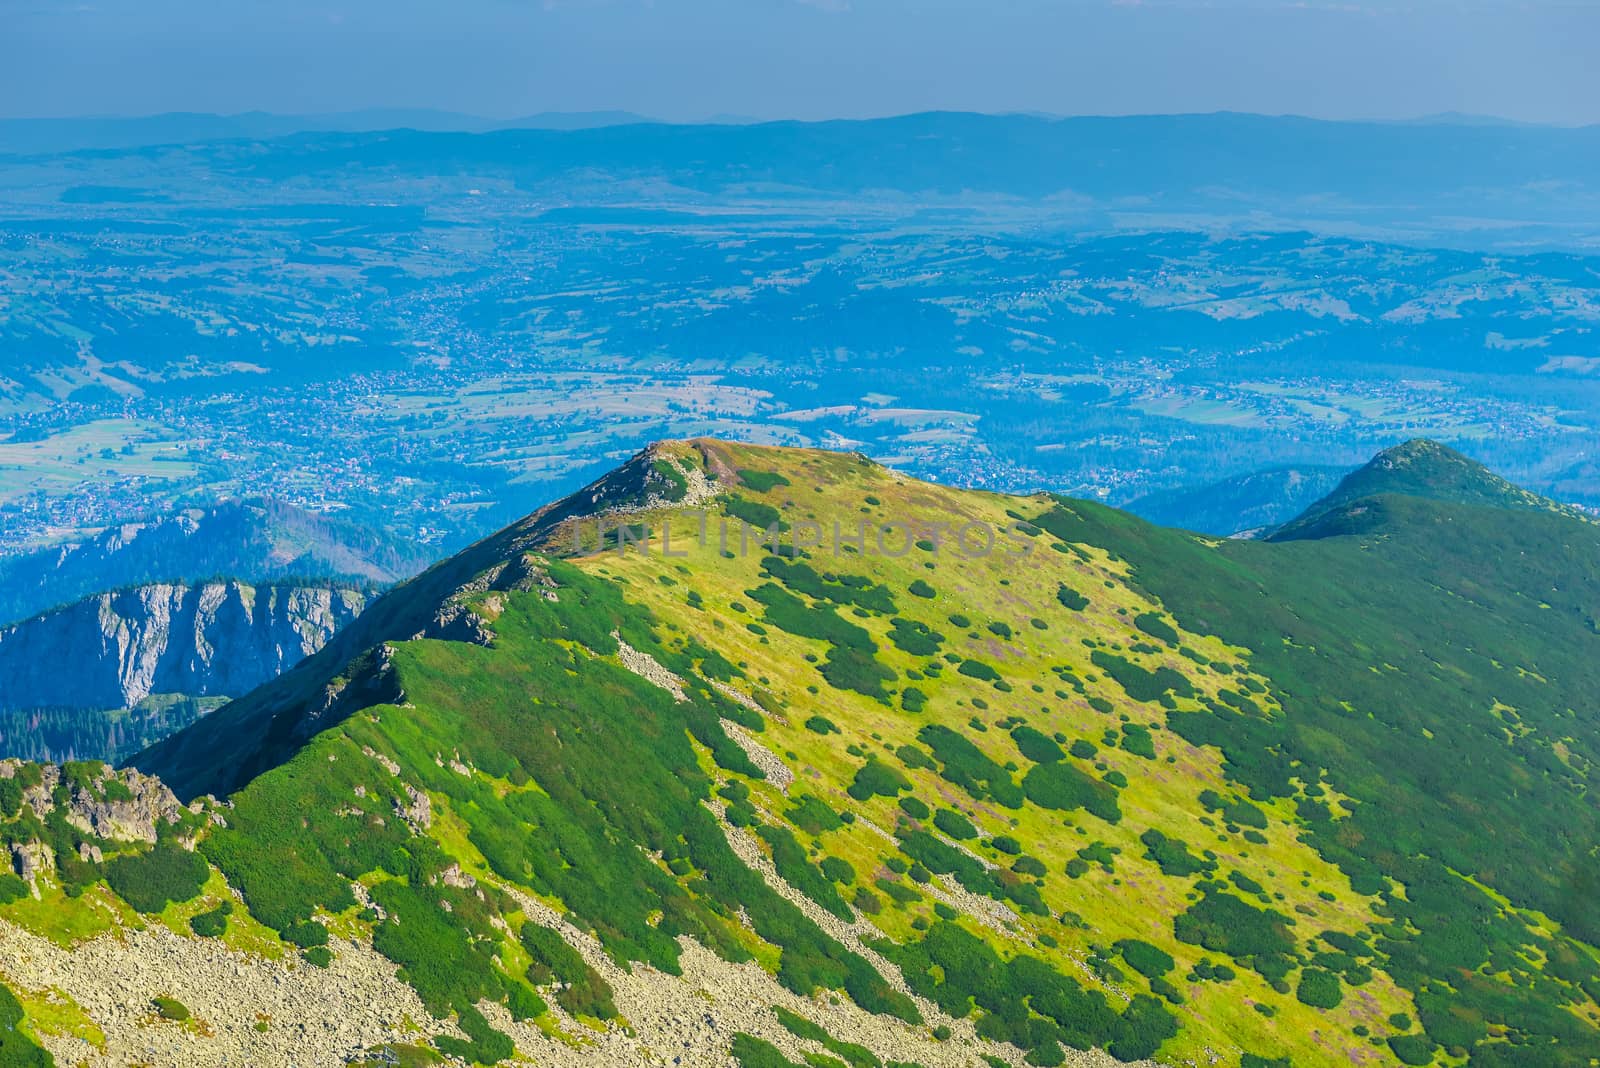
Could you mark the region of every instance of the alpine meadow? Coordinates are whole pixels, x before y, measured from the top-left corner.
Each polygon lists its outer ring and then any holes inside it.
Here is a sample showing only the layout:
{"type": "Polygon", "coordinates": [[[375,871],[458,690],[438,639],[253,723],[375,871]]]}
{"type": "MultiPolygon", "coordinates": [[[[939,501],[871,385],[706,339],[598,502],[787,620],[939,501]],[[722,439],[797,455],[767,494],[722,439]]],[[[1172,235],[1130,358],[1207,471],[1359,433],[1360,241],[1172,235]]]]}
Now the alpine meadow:
{"type": "Polygon", "coordinates": [[[140,754],[121,772],[96,763],[4,766],[5,838],[30,869],[8,878],[0,945],[19,1063],[76,1063],[119,1048],[339,1064],[310,1051],[359,1047],[361,1064],[529,1061],[540,1064],[941,1065],[1108,1063],[1589,1065],[1600,1044],[1597,812],[1585,803],[1595,765],[1600,525],[1511,486],[1444,447],[1419,440],[1382,453],[1299,521],[1266,540],[1230,541],[1170,530],[1079,499],[955,490],[913,480],[856,455],[700,440],[654,444],[608,476],[394,588],[300,666],[140,754]],[[131,1007],[117,991],[136,974],[152,1000],[131,1007]]]}

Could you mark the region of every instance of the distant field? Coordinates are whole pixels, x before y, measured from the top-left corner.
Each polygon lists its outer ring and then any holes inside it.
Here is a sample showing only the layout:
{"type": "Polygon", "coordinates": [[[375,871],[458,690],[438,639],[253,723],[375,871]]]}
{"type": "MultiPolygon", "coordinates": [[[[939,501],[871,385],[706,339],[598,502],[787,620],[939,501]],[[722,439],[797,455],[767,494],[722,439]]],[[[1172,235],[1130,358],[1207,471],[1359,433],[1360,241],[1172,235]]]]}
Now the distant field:
{"type": "Polygon", "coordinates": [[[147,421],[102,419],[78,426],[36,442],[0,441],[0,501],[8,501],[32,492],[56,496],[93,492],[94,486],[131,479],[159,482],[192,478],[199,467],[187,457],[192,444],[173,438],[169,429],[147,421]]]}
{"type": "Polygon", "coordinates": [[[928,197],[740,189],[716,194],[584,178],[542,187],[537,197],[572,209],[530,214],[528,189],[512,180],[395,174],[358,165],[318,178],[317,195],[210,170],[145,172],[143,157],[112,155],[73,162],[74,183],[121,191],[106,197],[46,196],[59,172],[28,163],[0,164],[0,191],[29,191],[0,226],[0,553],[186,501],[257,492],[352,517],[439,548],[461,544],[585,482],[653,439],[709,434],[767,443],[857,449],[933,480],[1003,490],[1050,489],[1117,502],[1283,464],[1357,464],[1378,449],[1421,434],[1452,441],[1533,488],[1600,505],[1600,334],[1600,256],[1489,254],[1267,228],[1240,232],[1178,211],[1170,230],[1109,216],[1093,226],[1073,208],[951,193],[928,197]]]}

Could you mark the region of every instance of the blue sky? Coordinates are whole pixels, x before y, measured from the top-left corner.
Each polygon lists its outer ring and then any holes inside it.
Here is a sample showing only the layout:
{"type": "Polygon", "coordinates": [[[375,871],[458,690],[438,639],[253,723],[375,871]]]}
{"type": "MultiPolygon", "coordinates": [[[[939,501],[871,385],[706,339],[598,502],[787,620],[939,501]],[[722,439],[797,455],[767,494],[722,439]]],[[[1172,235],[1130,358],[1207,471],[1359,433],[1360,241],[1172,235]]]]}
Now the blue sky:
{"type": "Polygon", "coordinates": [[[1591,0],[773,0],[0,0],[0,116],[139,114],[171,110],[321,112],[377,107],[430,107],[504,118],[541,111],[624,109],[676,120],[719,114],[797,118],[856,117],[938,108],[1071,114],[1237,110],[1335,117],[1404,117],[1455,111],[1564,123],[1600,122],[1600,2],[1591,0]]]}

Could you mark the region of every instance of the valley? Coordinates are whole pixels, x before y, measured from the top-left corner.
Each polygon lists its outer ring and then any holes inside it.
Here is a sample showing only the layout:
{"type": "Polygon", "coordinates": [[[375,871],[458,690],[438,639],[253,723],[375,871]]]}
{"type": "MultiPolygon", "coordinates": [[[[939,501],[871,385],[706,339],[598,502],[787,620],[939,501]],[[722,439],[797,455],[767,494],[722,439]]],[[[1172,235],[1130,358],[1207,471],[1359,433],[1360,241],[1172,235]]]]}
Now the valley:
{"type": "Polygon", "coordinates": [[[257,495],[344,517],[444,555],[604,473],[651,440],[707,435],[778,445],[859,449],[918,478],[1005,491],[1055,490],[1119,505],[1289,465],[1353,468],[1381,448],[1421,435],[1448,442],[1547,496],[1600,506],[1594,465],[1597,284],[1588,134],[1428,127],[1404,133],[1448,148],[1463,168],[1432,168],[1410,151],[1415,186],[1368,173],[1348,145],[1393,146],[1395,128],[1237,116],[1051,122],[1014,117],[937,114],[861,123],[547,131],[330,133],[0,157],[0,341],[0,553],[25,552],[156,513],[257,495]],[[1493,159],[1539,167],[1549,193],[1533,201],[1493,159]],[[1124,146],[1154,125],[1166,131],[1133,167],[1124,146]],[[1327,162],[1323,167],[1278,155],[1290,143],[1327,162]]]}

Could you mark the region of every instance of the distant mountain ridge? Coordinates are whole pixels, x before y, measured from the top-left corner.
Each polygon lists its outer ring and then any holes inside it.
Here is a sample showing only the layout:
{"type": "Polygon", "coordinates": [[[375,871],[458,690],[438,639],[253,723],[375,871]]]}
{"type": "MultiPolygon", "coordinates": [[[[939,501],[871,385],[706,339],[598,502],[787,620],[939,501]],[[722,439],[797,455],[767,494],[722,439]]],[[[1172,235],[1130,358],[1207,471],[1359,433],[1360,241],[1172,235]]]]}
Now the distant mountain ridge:
{"type": "Polygon", "coordinates": [[[1346,476],[1331,493],[1312,504],[1300,515],[1268,535],[1273,540],[1283,541],[1352,532],[1372,516],[1378,499],[1389,495],[1458,504],[1549,512],[1588,523],[1591,518],[1588,513],[1523,489],[1459,452],[1431,439],[1415,439],[1380,452],[1370,462],[1346,476]]]}
{"type": "Polygon", "coordinates": [[[14,622],[106,591],[162,583],[188,583],[223,578],[247,584],[275,583],[286,579],[321,579],[383,587],[419,571],[428,562],[425,550],[336,517],[320,516],[277,500],[231,501],[110,528],[89,539],[0,560],[0,624],[14,622]]]}
{"type": "Polygon", "coordinates": [[[311,115],[279,114],[259,111],[230,114],[176,112],[145,116],[127,116],[0,119],[0,154],[40,154],[89,150],[129,149],[158,145],[223,140],[274,138],[309,132],[362,132],[401,129],[440,132],[481,132],[490,130],[531,128],[569,130],[658,121],[627,111],[545,112],[504,120],[442,110],[394,108],[311,115]]]}
{"type": "Polygon", "coordinates": [[[1275,527],[1293,518],[1337,486],[1349,468],[1317,465],[1297,465],[1258,470],[1198,487],[1183,487],[1146,494],[1121,507],[1159,525],[1221,536],[1241,535],[1275,527]]]}
{"type": "Polygon", "coordinates": [[[154,695],[239,696],[272,679],[317,650],[364,609],[368,594],[357,588],[333,586],[250,586],[233,580],[194,584],[152,584],[99,595],[0,630],[0,710],[49,707],[94,710],[129,708],[154,695]]]}

